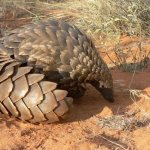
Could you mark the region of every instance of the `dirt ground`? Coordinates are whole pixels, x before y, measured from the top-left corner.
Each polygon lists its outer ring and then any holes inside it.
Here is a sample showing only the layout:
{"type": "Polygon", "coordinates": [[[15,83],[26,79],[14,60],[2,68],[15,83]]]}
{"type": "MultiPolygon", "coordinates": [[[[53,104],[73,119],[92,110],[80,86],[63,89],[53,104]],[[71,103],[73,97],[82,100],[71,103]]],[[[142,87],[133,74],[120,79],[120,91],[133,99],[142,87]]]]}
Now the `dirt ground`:
{"type": "MultiPolygon", "coordinates": [[[[129,122],[127,129],[123,129],[118,126],[121,126],[116,124],[109,127],[109,122],[104,123],[101,125],[102,119],[110,116],[114,116],[112,117],[124,115],[126,112],[131,119],[133,115],[133,117],[138,119],[143,118],[145,112],[150,114],[150,99],[142,96],[138,98],[136,103],[133,102],[130,97],[128,92],[125,90],[129,84],[132,75],[129,73],[125,73],[118,71],[112,71],[115,85],[115,99],[116,101],[112,104],[104,100],[102,96],[93,88],[89,86],[85,96],[79,100],[75,105],[74,103],[73,109],[66,121],[57,124],[41,125],[33,125],[28,123],[24,123],[14,118],[8,118],[2,117],[0,121],[0,150],[13,150],[32,149],[59,150],[57,149],[68,150],[96,150],[123,149],[133,149],[144,150],[150,150],[150,127],[148,121],[146,124],[143,120],[138,122],[129,122]],[[143,112],[136,106],[139,105],[143,112]]],[[[145,91],[145,95],[150,96],[150,87],[148,87],[150,82],[149,72],[145,72],[136,74],[132,86],[137,89],[141,89],[145,91]]]]}
{"type": "MultiPolygon", "coordinates": [[[[67,150],[108,150],[112,149],[117,150],[125,149],[132,150],[150,150],[150,82],[150,67],[142,72],[136,73],[133,77],[133,73],[125,72],[120,71],[117,69],[112,70],[113,80],[114,78],[114,84],[115,102],[111,103],[107,102],[92,86],[88,85],[87,90],[85,96],[76,101],[72,107],[72,110],[69,115],[67,119],[59,123],[44,125],[41,124],[37,125],[22,122],[14,118],[4,117],[6,116],[0,116],[0,150],[24,150],[22,149],[31,150],[35,149],[42,150],[60,150],[58,149],[67,150]],[[132,94],[128,92],[129,86],[132,94]]],[[[126,47],[135,45],[135,39],[133,39],[126,37],[122,39],[122,45],[126,47]]],[[[148,52],[150,48],[150,45],[145,45],[148,52]]],[[[109,63],[109,59],[105,57],[106,62],[109,63]]]]}

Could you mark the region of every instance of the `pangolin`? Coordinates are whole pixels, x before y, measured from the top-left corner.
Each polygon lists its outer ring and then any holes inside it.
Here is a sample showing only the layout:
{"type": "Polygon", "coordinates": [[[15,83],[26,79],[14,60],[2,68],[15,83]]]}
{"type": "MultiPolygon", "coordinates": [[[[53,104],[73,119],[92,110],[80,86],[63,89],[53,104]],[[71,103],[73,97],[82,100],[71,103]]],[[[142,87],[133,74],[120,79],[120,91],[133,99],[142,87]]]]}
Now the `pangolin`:
{"type": "Polygon", "coordinates": [[[95,87],[103,96],[107,101],[113,102],[113,82],[111,73],[106,64],[100,56],[95,47],[91,39],[89,38],[75,26],[69,24],[62,21],[54,20],[48,20],[44,21],[41,21],[23,26],[12,31],[1,39],[0,48],[0,113],[12,115],[26,121],[34,123],[42,122],[43,123],[47,122],[49,123],[57,121],[65,115],[72,100],[70,97],[77,98],[83,95],[85,91],[85,83],[89,83],[95,87]]]}

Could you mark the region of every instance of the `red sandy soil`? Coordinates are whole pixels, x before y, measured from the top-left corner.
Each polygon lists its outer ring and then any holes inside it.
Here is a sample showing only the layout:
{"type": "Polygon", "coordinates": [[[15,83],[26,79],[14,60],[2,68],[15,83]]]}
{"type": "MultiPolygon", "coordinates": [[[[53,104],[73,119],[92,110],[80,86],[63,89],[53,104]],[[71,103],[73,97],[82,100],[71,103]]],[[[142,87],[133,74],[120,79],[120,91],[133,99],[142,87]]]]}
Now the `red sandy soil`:
{"type": "MultiPolygon", "coordinates": [[[[118,149],[122,149],[120,146],[124,147],[124,149],[131,149],[144,150],[150,150],[150,126],[148,125],[136,126],[132,125],[129,129],[125,130],[113,129],[114,128],[101,127],[99,123],[100,119],[110,116],[120,115],[128,112],[136,118],[144,117],[144,111],[146,114],[150,113],[150,99],[142,96],[136,99],[137,101],[136,103],[132,101],[128,93],[125,89],[128,87],[131,80],[132,74],[119,71],[116,70],[111,73],[113,73],[115,90],[115,102],[112,104],[104,100],[104,99],[93,87],[89,86],[87,91],[84,97],[74,104],[73,109],[66,121],[59,123],[55,124],[43,125],[35,125],[27,123],[24,123],[14,118],[8,118],[2,117],[0,123],[0,150],[16,150],[29,149],[60,150],[58,149],[67,150],[100,150],[98,149],[106,150],[118,148],[118,149]],[[138,105],[140,109],[136,106],[138,105]]],[[[136,74],[133,81],[132,86],[133,89],[140,89],[145,91],[144,94],[150,97],[150,83],[149,72],[145,72],[136,74]]]]}
{"type": "MultiPolygon", "coordinates": [[[[142,72],[136,73],[133,77],[133,73],[123,72],[116,69],[112,71],[114,82],[115,103],[111,103],[107,102],[92,86],[88,85],[86,94],[81,98],[74,103],[71,111],[68,117],[65,121],[59,123],[44,125],[43,124],[35,125],[27,123],[22,122],[14,118],[4,117],[6,116],[0,116],[0,150],[35,150],[33,149],[42,150],[99,150],[122,150],[120,149],[150,150],[150,124],[148,119],[150,119],[150,70],[146,69],[142,72]],[[111,116],[112,117],[123,116],[125,122],[127,113],[128,118],[133,118],[140,121],[128,123],[126,129],[122,128],[120,129],[116,123],[115,127],[110,123],[110,126],[100,125],[105,122],[102,120],[104,120],[111,116]],[[129,86],[131,90],[136,89],[141,90],[137,97],[133,98],[133,96],[128,92],[129,86]],[[132,80],[132,76],[133,80],[131,87],[130,84],[132,80]],[[146,120],[146,123],[143,121],[146,120]]],[[[128,37],[124,37],[122,40],[122,46],[131,46],[132,41],[135,45],[135,41],[128,37]]],[[[105,59],[109,64],[109,59],[105,57],[105,59]]],[[[150,45],[146,47],[149,52],[150,45]]]]}

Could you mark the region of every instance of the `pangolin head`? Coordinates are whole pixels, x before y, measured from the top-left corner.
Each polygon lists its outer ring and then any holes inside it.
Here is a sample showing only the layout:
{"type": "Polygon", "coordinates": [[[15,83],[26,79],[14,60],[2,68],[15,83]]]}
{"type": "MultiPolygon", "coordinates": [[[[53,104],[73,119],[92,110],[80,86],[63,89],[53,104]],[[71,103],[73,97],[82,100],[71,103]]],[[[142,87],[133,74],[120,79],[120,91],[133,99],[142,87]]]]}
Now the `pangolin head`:
{"type": "Polygon", "coordinates": [[[104,98],[110,102],[113,102],[114,101],[113,86],[113,81],[111,73],[106,64],[105,66],[100,72],[98,78],[95,79],[91,81],[91,84],[101,93],[104,98]]]}

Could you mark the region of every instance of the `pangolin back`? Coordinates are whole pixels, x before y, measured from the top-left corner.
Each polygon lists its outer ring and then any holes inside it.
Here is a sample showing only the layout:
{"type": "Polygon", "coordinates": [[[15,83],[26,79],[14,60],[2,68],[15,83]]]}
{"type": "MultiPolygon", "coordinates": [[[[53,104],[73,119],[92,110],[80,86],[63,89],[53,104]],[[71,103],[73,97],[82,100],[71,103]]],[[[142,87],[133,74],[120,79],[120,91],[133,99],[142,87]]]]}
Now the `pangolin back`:
{"type": "MultiPolygon", "coordinates": [[[[36,23],[32,23],[21,27],[12,31],[6,36],[1,40],[0,51],[1,57],[3,55],[13,61],[20,63],[20,67],[32,68],[32,73],[41,74],[45,75],[44,79],[57,84],[57,88],[68,91],[70,96],[76,97],[79,93],[79,97],[84,92],[84,88],[80,85],[83,83],[88,82],[95,86],[101,93],[101,88],[109,89],[113,89],[112,78],[111,74],[107,66],[103,60],[99,55],[91,40],[75,26],[72,26],[62,21],[52,20],[47,21],[41,21],[36,23]]],[[[29,72],[22,74],[22,76],[28,76],[29,72]]],[[[8,99],[11,99],[10,95],[7,95],[8,99]]],[[[1,74],[5,73],[4,69],[1,74]]],[[[36,82],[41,82],[42,78],[40,80],[36,82]]],[[[12,88],[11,90],[7,93],[11,93],[12,88]]],[[[13,85],[15,86],[15,79],[13,85]]],[[[37,102],[36,106],[40,104],[37,102]]],[[[107,96],[107,93],[103,94],[107,96]]],[[[1,87],[4,86],[0,84],[1,87]]]]}

